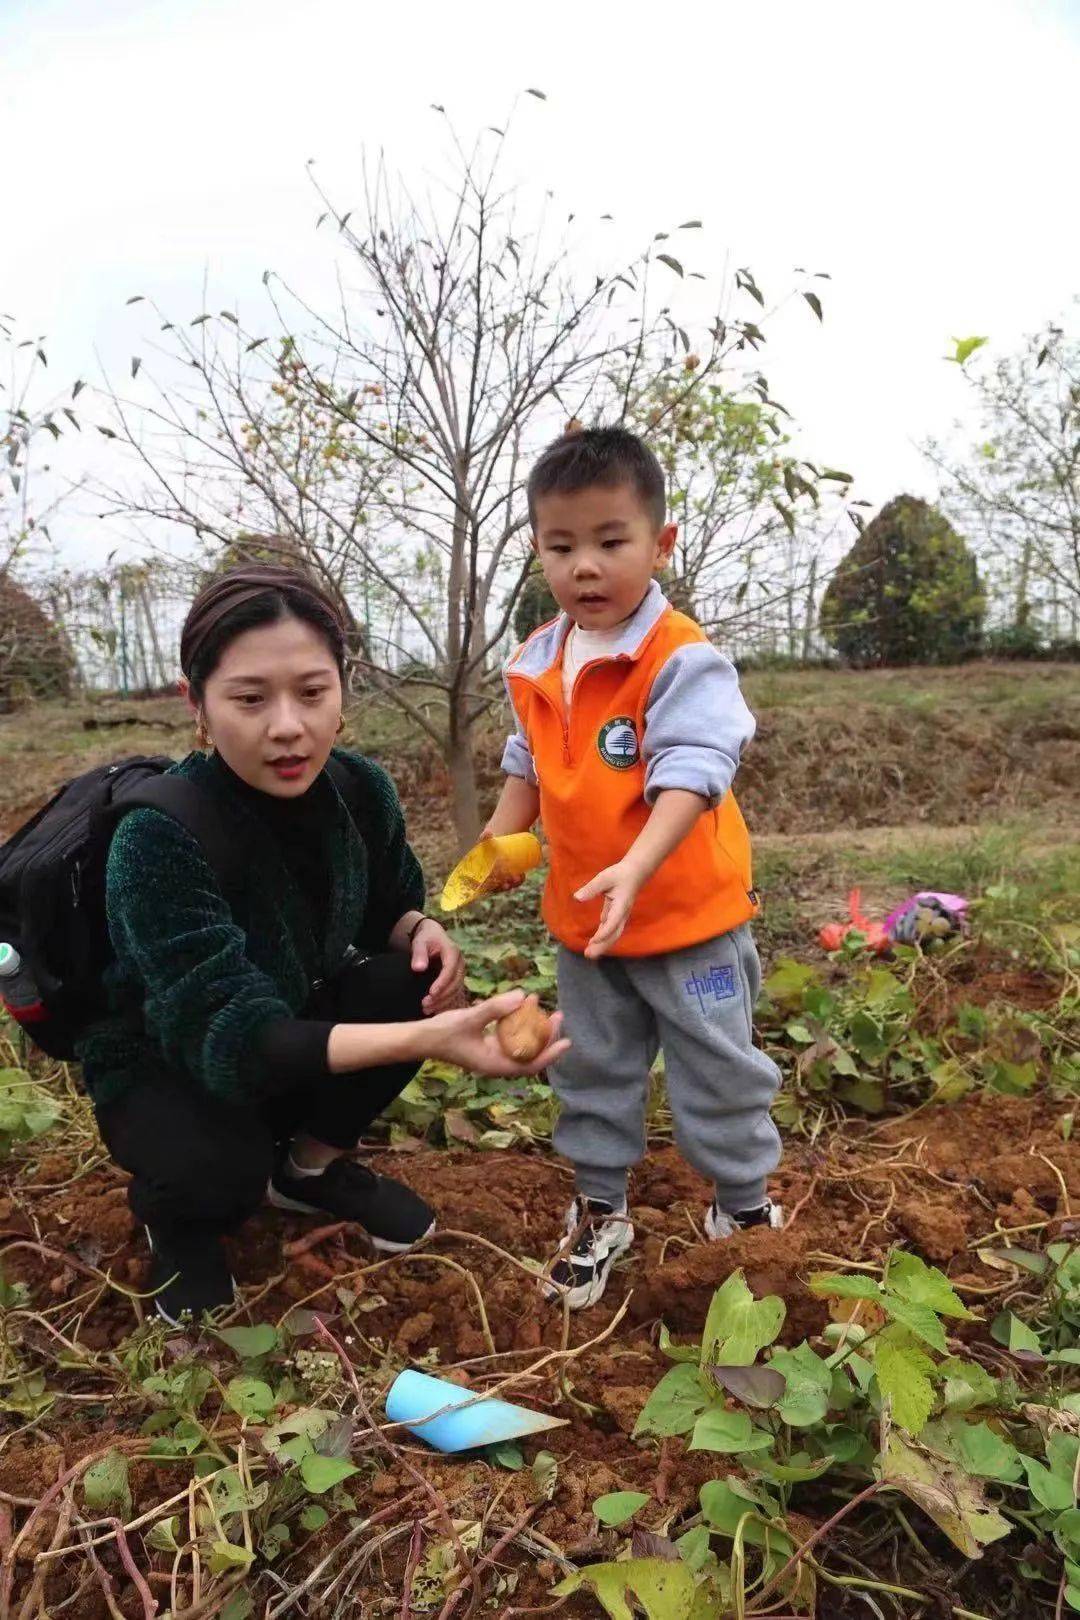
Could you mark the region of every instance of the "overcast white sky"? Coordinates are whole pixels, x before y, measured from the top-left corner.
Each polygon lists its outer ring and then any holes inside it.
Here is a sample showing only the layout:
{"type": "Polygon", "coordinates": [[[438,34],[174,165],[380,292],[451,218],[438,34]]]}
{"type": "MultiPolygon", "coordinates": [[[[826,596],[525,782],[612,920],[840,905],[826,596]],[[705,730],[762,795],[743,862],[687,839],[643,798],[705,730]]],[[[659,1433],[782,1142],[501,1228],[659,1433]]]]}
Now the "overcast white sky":
{"type": "MultiPolygon", "coordinates": [[[[914,443],[948,428],[965,398],[957,369],[942,363],[951,336],[985,332],[1004,351],[1080,293],[1080,214],[1076,173],[1080,54],[1080,0],[875,0],[666,0],[662,3],[382,4],[324,0],[0,0],[0,134],[5,155],[4,224],[0,237],[0,306],[28,332],[48,332],[51,378],[99,377],[98,356],[121,377],[147,328],[142,306],[124,308],[129,293],[150,294],[182,319],[199,312],[204,272],[210,274],[212,307],[238,307],[256,325],[266,266],[310,291],[326,286],[329,244],[313,230],[317,209],[304,164],[315,157],[345,207],[357,199],[361,150],[384,149],[390,164],[417,182],[439,169],[446,128],[428,106],[442,101],[463,134],[503,120],[516,94],[531,84],[548,93],[545,105],[526,98],[517,116],[514,164],[584,217],[611,211],[628,245],[689,216],[704,220],[685,257],[717,278],[726,264],[751,264],[768,295],[786,289],[794,264],[830,271],[822,327],[804,306],[781,314],[763,359],[773,390],[797,415],[804,452],[850,470],[875,504],[905,488],[931,494],[935,484],[914,443]]],[[[56,526],[69,561],[103,556],[111,537],[72,514],[56,526]]]]}

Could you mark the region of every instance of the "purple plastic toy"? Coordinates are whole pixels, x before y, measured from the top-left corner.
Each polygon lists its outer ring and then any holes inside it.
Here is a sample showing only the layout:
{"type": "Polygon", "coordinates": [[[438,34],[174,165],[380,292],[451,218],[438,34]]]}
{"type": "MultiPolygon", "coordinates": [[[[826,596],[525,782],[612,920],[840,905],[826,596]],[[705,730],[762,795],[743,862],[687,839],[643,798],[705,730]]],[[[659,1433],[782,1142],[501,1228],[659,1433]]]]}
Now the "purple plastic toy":
{"type": "Polygon", "coordinates": [[[893,941],[904,944],[927,943],[963,932],[967,924],[968,901],[965,896],[937,891],[920,891],[892,911],[884,921],[885,931],[893,941]]]}

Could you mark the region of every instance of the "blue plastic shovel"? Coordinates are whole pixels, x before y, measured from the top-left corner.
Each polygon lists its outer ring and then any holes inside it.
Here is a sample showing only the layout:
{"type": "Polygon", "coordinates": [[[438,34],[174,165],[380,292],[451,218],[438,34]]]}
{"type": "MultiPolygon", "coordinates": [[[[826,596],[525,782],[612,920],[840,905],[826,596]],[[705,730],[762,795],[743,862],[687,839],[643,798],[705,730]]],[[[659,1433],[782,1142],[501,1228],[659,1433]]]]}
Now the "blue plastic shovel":
{"type": "Polygon", "coordinates": [[[565,1425],[568,1420],[557,1418],[499,1400],[483,1397],[447,1381],[411,1370],[399,1374],[387,1394],[385,1408],[388,1419],[406,1426],[411,1433],[444,1452],[456,1452],[498,1443],[565,1425]]]}

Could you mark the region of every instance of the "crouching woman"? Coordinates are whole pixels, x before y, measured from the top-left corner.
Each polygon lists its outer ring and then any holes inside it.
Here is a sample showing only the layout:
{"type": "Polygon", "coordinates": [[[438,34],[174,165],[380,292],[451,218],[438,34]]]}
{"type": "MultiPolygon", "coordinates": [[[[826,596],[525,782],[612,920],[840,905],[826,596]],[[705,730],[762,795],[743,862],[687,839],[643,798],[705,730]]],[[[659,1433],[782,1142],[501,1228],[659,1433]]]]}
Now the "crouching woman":
{"type": "Polygon", "coordinates": [[[441,926],[423,914],[424,886],[393,783],[375,762],[333,746],[341,723],[346,630],[335,602],[302,573],[279,566],[232,569],[205,588],[191,606],[181,638],[181,665],[200,747],[172,768],[209,800],[236,857],[232,877],[220,882],[194,835],[158,809],[133,809],[118,826],[108,857],[105,907],[116,963],[109,969],[109,1007],[81,1043],[80,1056],[104,1146],[130,1175],[129,1204],[148,1234],[158,1309],[168,1320],[229,1304],[234,1288],[220,1240],[263,1203],[357,1223],[379,1250],[402,1252],[431,1230],[436,1214],[420,1195],[354,1156],[359,1140],[427,1058],[445,1059],[484,1074],[535,1073],[568,1045],[557,1039],[528,1066],[508,1063],[488,1027],[521,999],[512,995],[464,1008],[462,955],[441,926]]]}

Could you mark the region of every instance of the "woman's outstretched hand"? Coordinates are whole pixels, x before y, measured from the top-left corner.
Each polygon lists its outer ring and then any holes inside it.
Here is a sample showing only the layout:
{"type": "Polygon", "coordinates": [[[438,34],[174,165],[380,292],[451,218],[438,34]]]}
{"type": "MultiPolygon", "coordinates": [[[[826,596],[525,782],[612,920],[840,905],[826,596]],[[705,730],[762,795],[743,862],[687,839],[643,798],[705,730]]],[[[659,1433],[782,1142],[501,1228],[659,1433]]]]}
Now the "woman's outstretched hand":
{"type": "Polygon", "coordinates": [[[556,1012],[552,1019],[552,1042],[529,1063],[517,1063],[505,1054],[491,1026],[521,1005],[525,998],[522,991],[506,992],[464,1009],[437,1013],[427,1021],[427,1033],[431,1041],[430,1055],[479,1074],[495,1077],[517,1077],[537,1074],[554,1062],[569,1049],[571,1042],[561,1036],[562,1015],[556,1012]]]}

